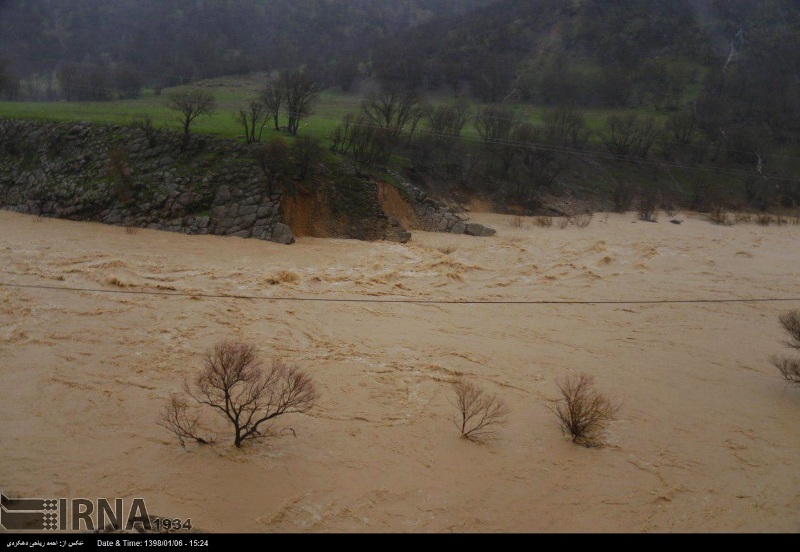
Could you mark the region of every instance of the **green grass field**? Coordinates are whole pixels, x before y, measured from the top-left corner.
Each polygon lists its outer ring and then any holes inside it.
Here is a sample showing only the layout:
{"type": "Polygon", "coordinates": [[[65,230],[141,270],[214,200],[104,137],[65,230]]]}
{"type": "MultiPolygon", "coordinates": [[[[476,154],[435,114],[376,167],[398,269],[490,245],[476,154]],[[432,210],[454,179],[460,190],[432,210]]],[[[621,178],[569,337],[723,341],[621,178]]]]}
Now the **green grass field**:
{"type": "MultiPolygon", "coordinates": [[[[167,94],[186,87],[178,87],[164,90],[160,97],[151,90],[145,90],[139,99],[101,102],[0,102],[0,116],[65,122],[70,121],[87,121],[126,125],[130,125],[145,116],[151,117],[155,127],[181,129],[181,124],[176,113],[167,107],[167,94]]],[[[233,118],[238,109],[245,107],[250,100],[256,97],[266,78],[257,76],[249,77],[225,77],[200,83],[216,97],[217,109],[213,115],[196,119],[191,127],[193,132],[240,139],[244,131],[233,118]]],[[[361,97],[356,94],[331,91],[321,93],[312,115],[301,122],[300,132],[327,140],[345,115],[358,112],[361,97]]],[[[650,108],[634,109],[590,109],[582,110],[590,129],[595,132],[592,144],[602,145],[595,133],[603,129],[607,117],[614,113],[636,113],[661,119],[667,116],[650,108]]],[[[519,112],[524,120],[540,125],[545,108],[524,104],[510,105],[519,112]]],[[[464,139],[477,140],[478,134],[469,122],[462,133],[464,139]]],[[[429,97],[426,101],[432,105],[447,103],[452,99],[445,97],[429,97]]],[[[269,124],[265,135],[276,131],[269,124]]],[[[473,112],[483,104],[474,103],[473,112]]],[[[281,124],[287,124],[284,117],[281,124]]]]}

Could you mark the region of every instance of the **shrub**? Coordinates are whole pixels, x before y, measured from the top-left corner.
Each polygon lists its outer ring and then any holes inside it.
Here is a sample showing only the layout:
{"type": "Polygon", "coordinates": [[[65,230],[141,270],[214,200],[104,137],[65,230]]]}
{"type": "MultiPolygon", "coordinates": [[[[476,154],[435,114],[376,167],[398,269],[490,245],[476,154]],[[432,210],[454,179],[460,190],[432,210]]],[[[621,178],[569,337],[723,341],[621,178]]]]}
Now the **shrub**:
{"type": "Polygon", "coordinates": [[[774,221],[771,215],[767,213],[761,213],[755,216],[755,220],[757,225],[764,226],[768,226],[774,221]]]}
{"type": "MultiPolygon", "coordinates": [[[[784,343],[788,347],[796,350],[800,350],[800,310],[793,310],[784,313],[779,316],[780,322],[788,338],[784,343]]],[[[800,359],[796,358],[773,356],[769,360],[781,373],[784,378],[789,382],[795,385],[800,385],[800,359]]]]}
{"type": "Polygon", "coordinates": [[[533,220],[534,225],[538,227],[547,228],[552,227],[553,222],[552,217],[542,216],[538,216],[533,220]]]}
{"type": "Polygon", "coordinates": [[[591,222],[593,217],[593,213],[582,213],[569,217],[569,222],[577,227],[577,228],[582,229],[588,227],[591,222]]]}
{"type": "Polygon", "coordinates": [[[459,381],[454,384],[454,389],[456,396],[455,406],[459,409],[459,416],[454,422],[459,429],[463,438],[474,441],[481,441],[493,436],[498,427],[507,422],[508,409],[504,402],[496,395],[487,393],[476,385],[469,382],[459,381]]]}
{"type": "Polygon", "coordinates": [[[638,216],[639,220],[649,222],[657,222],[657,206],[656,193],[651,190],[647,190],[641,189],[638,200],[638,216]]]}
{"type": "Polygon", "coordinates": [[[800,310],[791,310],[779,316],[780,323],[789,337],[784,343],[789,347],[800,351],[800,310]]]}
{"type": "Polygon", "coordinates": [[[113,147],[108,152],[109,159],[106,168],[106,176],[115,181],[115,189],[117,196],[120,201],[125,201],[131,198],[135,191],[134,181],[128,159],[128,154],[126,150],[121,147],[113,147]]]}
{"type": "Polygon", "coordinates": [[[730,226],[734,224],[734,219],[732,219],[723,207],[719,205],[712,205],[708,215],[710,220],[715,224],[726,226],[730,226]]]}
{"type": "Polygon", "coordinates": [[[554,410],[563,434],[571,436],[573,442],[579,445],[587,447],[597,447],[602,446],[602,434],[607,424],[614,419],[619,410],[619,405],[613,402],[594,388],[594,382],[592,377],[585,374],[568,376],[557,384],[561,395],[554,410]]]}
{"type": "Polygon", "coordinates": [[[779,370],[781,374],[789,383],[800,386],[800,359],[796,358],[784,357],[774,355],[770,357],[770,362],[779,370]]]}
{"type": "Polygon", "coordinates": [[[614,212],[624,214],[630,209],[633,199],[633,189],[629,184],[622,182],[617,182],[612,191],[612,199],[614,207],[614,212]]]}

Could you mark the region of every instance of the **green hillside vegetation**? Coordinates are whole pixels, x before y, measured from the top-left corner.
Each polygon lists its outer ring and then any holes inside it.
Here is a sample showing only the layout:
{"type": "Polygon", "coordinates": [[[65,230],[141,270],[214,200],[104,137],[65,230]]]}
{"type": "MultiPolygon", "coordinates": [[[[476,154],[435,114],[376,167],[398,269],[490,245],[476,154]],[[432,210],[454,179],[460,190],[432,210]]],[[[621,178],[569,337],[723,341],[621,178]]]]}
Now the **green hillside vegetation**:
{"type": "MultiPolygon", "coordinates": [[[[268,105],[267,86],[283,97],[281,131],[266,123],[264,138],[277,133],[298,135],[318,138],[344,160],[369,170],[396,169],[444,194],[485,196],[501,208],[538,212],[547,196],[574,194],[618,211],[646,201],[705,209],[724,202],[751,209],[793,208],[800,200],[800,6],[789,0],[620,0],[612,3],[599,0],[504,0],[463,3],[412,1],[387,5],[369,0],[344,4],[310,0],[292,6],[243,0],[239,11],[202,3],[189,16],[176,0],[138,10],[125,1],[97,8],[110,19],[129,16],[127,40],[156,12],[169,33],[162,37],[174,57],[133,57],[134,50],[118,48],[103,33],[95,39],[107,49],[102,56],[89,57],[82,24],[95,12],[81,9],[67,19],[73,30],[37,47],[62,48],[60,59],[44,57],[25,74],[19,57],[0,62],[0,95],[9,101],[0,104],[2,116],[95,121],[177,128],[181,125],[166,103],[171,94],[199,87],[213,94],[217,110],[192,122],[192,131],[244,139],[245,132],[233,115],[256,99],[268,105]],[[290,120],[282,80],[291,74],[305,80],[317,91],[310,109],[290,120]],[[254,19],[279,14],[249,45],[232,25],[244,12],[254,19]],[[229,42],[198,59],[194,33],[209,29],[229,42]],[[191,81],[187,78],[257,69],[271,72],[191,81]],[[358,34],[347,20],[360,17],[366,30],[358,34]],[[308,32],[309,42],[285,40],[293,33],[308,32]],[[191,71],[178,68],[191,61],[191,71]]],[[[25,2],[10,2],[8,10],[27,15],[20,27],[35,30],[54,16],[25,2]]],[[[26,35],[0,23],[0,43],[7,42],[12,53],[27,45],[26,35]]]]}

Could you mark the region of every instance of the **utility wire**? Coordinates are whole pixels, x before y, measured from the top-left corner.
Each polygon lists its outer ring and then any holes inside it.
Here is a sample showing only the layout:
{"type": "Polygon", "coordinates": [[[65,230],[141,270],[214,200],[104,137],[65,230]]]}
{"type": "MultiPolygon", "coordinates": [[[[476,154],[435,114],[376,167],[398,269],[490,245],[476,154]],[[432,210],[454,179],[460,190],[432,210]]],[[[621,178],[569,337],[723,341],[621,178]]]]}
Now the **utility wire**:
{"type": "Polygon", "coordinates": [[[111,290],[107,289],[4,283],[0,282],[0,287],[24,289],[50,290],[68,292],[85,292],[110,294],[205,298],[210,299],[222,299],[328,303],[395,304],[439,305],[650,305],[673,304],[719,304],[785,302],[800,302],[800,297],[737,298],[711,299],[698,298],[694,299],[619,300],[439,300],[417,299],[375,299],[353,298],[268,296],[235,294],[216,294],[137,290],[111,290]]]}

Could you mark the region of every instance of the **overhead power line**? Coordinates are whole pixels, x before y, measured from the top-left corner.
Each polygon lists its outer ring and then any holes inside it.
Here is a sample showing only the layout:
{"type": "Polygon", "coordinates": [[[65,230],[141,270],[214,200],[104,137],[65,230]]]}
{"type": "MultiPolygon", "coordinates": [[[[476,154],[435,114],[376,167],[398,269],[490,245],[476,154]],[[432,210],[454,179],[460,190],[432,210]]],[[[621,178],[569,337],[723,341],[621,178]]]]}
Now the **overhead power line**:
{"type": "Polygon", "coordinates": [[[110,294],[215,299],[251,300],[320,303],[399,304],[432,305],[650,305],[673,304],[714,304],[800,302],[800,297],[725,298],[662,299],[604,300],[445,300],[402,298],[393,299],[383,298],[301,297],[250,295],[244,294],[217,294],[178,292],[147,290],[132,290],[89,288],[27,284],[0,283],[0,287],[10,288],[110,294]]]}

